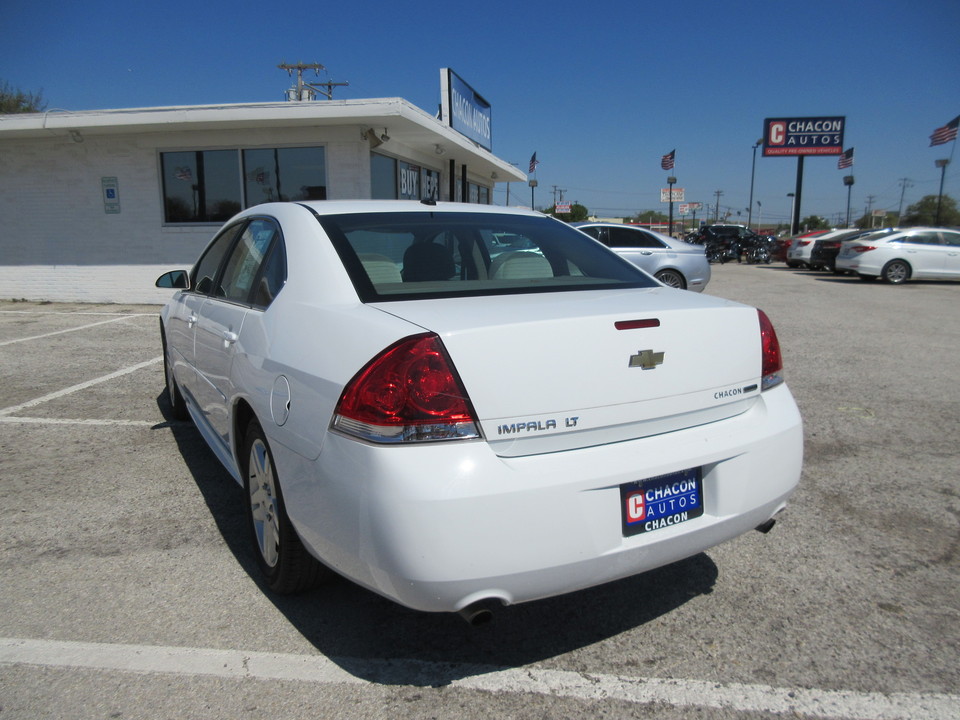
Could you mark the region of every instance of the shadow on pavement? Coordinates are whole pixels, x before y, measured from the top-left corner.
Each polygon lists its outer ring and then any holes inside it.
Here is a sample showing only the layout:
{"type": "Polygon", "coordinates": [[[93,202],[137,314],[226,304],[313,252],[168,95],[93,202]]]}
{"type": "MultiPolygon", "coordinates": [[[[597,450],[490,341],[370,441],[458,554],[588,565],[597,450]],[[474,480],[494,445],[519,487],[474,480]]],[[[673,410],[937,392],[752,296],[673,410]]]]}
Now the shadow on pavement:
{"type": "MultiPolygon", "coordinates": [[[[526,665],[594,644],[655,620],[699,595],[711,593],[717,578],[717,566],[703,553],[641,575],[559,597],[496,609],[492,623],[475,629],[456,614],[420,612],[408,609],[339,577],[299,596],[278,596],[263,587],[246,531],[242,492],[203,441],[191,422],[168,422],[170,430],[222,536],[239,563],[288,621],[325,656],[351,674],[372,682],[421,686],[440,686],[465,677],[500,669],[526,665]]],[[[165,392],[156,401],[167,420],[171,419],[165,392]]]]}

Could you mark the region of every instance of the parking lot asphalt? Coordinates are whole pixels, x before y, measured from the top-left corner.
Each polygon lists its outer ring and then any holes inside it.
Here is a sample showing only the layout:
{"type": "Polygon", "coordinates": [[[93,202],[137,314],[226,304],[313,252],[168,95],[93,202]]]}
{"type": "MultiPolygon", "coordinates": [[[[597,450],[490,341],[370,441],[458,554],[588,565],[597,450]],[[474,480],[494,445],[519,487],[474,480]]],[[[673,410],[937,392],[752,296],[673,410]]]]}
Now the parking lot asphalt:
{"type": "Polygon", "coordinates": [[[475,630],[455,616],[414,613],[340,579],[299,597],[274,597],[260,586],[242,524],[242,495],[189,423],[171,421],[164,398],[156,306],[0,303],[0,504],[4,517],[0,562],[0,719],[73,718],[558,718],[579,716],[621,718],[960,718],[960,385],[956,380],[960,347],[960,283],[909,283],[899,287],[774,266],[716,266],[707,293],[757,305],[771,317],[783,346],[786,377],[805,418],[805,466],[799,490],[770,534],[753,533],[679,563],[634,578],[551,600],[504,608],[490,625],[475,630]]]}

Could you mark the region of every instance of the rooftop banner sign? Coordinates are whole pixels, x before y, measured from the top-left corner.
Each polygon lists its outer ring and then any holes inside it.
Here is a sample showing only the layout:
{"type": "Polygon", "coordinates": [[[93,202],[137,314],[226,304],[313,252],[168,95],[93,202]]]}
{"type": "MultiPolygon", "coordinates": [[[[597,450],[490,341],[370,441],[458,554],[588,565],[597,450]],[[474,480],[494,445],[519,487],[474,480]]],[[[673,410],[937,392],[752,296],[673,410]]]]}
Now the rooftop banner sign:
{"type": "Polygon", "coordinates": [[[444,67],[441,71],[441,118],[444,123],[488,151],[492,149],[492,125],[490,104],[451,69],[444,67]]]}
{"type": "Polygon", "coordinates": [[[776,118],[764,119],[763,146],[763,156],[839,155],[843,153],[845,116],[833,117],[776,118]]]}

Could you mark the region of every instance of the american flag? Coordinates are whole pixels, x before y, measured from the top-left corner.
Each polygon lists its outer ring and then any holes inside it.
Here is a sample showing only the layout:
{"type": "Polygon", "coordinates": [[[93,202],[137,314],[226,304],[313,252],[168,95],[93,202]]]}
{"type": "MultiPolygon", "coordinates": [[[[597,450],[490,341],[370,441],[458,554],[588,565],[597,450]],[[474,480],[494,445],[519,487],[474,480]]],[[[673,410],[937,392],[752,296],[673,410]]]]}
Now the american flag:
{"type": "Polygon", "coordinates": [[[956,139],[958,132],[958,126],[960,126],[960,114],[957,117],[942,127],[937,128],[930,137],[930,147],[946,143],[956,139]]]}
{"type": "Polygon", "coordinates": [[[530,160],[528,174],[535,172],[536,168],[540,164],[536,157],[536,152],[534,152],[530,160]]]}
{"type": "Polygon", "coordinates": [[[669,153],[662,156],[661,163],[661,168],[664,170],[670,170],[674,168],[675,153],[675,149],[669,153]]]}
{"type": "Polygon", "coordinates": [[[854,148],[850,148],[844,152],[839,156],[837,165],[838,169],[845,169],[851,167],[853,164],[854,148]]]}

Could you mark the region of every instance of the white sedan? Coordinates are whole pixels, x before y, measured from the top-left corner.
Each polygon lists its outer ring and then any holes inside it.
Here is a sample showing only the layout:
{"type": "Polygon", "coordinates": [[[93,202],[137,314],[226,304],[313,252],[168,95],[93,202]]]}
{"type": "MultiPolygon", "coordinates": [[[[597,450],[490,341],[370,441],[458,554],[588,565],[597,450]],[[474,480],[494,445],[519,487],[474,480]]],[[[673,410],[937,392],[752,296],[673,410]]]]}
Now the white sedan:
{"type": "Polygon", "coordinates": [[[175,415],[191,418],[220,461],[245,491],[249,530],[258,563],[272,591],[293,592],[313,586],[331,570],[412,609],[459,612],[473,623],[488,619],[491,605],[531,601],[609,582],[688,557],[755,528],[767,531],[797,485],[802,465],[802,420],[782,376],[781,353],[773,327],[761,311],[741,304],[666,288],[600,244],[563,223],[533,212],[480,205],[394,201],[331,201],[258,205],[235,216],[213,239],[192,270],[166,273],[157,286],[180,288],[160,313],[168,397],[175,415]]]}
{"type": "Polygon", "coordinates": [[[852,241],[843,242],[836,261],[836,270],[856,273],[863,280],[875,280],[879,277],[892,284],[899,284],[911,279],[960,279],[960,231],[938,228],[916,227],[883,234],[871,234],[852,241]]]}

